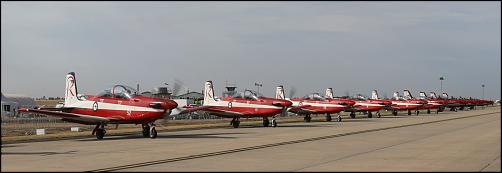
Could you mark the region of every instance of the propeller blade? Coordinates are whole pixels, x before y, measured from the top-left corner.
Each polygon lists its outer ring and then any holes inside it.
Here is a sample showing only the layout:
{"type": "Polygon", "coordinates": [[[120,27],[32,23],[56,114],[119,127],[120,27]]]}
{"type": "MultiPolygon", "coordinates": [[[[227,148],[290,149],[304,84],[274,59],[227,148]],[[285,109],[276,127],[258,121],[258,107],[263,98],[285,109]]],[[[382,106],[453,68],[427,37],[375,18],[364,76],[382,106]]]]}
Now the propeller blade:
{"type": "Polygon", "coordinates": [[[183,82],[181,80],[177,79],[175,79],[175,81],[173,85],[173,90],[172,92],[174,92],[171,94],[177,96],[179,93],[183,85],[183,82]]]}
{"type": "Polygon", "coordinates": [[[287,116],[288,114],[287,107],[283,107],[281,114],[281,116],[287,116]]]}

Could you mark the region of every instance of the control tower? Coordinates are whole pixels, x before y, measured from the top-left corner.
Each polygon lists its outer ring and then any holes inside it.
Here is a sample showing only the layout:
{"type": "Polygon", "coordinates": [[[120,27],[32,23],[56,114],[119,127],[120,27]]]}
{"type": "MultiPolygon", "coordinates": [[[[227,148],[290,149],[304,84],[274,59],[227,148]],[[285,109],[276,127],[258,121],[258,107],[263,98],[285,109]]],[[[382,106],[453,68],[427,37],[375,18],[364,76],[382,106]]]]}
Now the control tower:
{"type": "Polygon", "coordinates": [[[228,83],[228,81],[226,81],[226,87],[224,87],[228,90],[226,92],[225,90],[222,94],[222,96],[231,96],[233,95],[238,91],[234,90],[237,88],[235,82],[232,84],[233,83],[228,83]]]}

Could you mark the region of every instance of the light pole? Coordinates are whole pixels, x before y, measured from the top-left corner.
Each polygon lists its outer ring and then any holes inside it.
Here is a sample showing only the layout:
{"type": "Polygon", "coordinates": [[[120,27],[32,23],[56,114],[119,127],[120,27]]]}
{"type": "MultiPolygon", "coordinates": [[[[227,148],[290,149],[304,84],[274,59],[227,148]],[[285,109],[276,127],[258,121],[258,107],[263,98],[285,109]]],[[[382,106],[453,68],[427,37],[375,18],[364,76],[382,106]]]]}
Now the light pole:
{"type": "Polygon", "coordinates": [[[482,98],[484,101],[484,89],[485,85],[484,84],[480,85],[482,86],[482,98]]]}
{"type": "Polygon", "coordinates": [[[262,87],[262,84],[260,84],[256,82],[255,81],[255,86],[257,86],[257,91],[259,94],[259,87],[262,87]]]}
{"type": "Polygon", "coordinates": [[[440,95],[441,94],[443,93],[442,88],[442,82],[444,79],[444,77],[440,77],[439,79],[441,83],[440,93],[441,91],[440,95]]]}

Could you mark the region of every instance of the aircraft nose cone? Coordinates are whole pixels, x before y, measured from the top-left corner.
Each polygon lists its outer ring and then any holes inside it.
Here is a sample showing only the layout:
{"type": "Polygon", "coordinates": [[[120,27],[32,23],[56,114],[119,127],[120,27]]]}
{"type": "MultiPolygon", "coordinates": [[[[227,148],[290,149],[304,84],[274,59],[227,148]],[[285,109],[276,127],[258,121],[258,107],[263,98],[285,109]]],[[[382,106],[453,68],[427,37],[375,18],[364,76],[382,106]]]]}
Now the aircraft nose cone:
{"type": "Polygon", "coordinates": [[[272,105],[282,107],[287,107],[292,105],[292,102],[285,100],[277,100],[273,102],[272,105]]]}
{"type": "Polygon", "coordinates": [[[164,100],[163,108],[166,109],[170,109],[168,110],[175,109],[178,105],[175,101],[171,100],[166,100],[165,102],[164,100]]]}
{"type": "Polygon", "coordinates": [[[292,105],[292,102],[290,101],[284,100],[282,104],[284,107],[288,107],[292,105]]]}

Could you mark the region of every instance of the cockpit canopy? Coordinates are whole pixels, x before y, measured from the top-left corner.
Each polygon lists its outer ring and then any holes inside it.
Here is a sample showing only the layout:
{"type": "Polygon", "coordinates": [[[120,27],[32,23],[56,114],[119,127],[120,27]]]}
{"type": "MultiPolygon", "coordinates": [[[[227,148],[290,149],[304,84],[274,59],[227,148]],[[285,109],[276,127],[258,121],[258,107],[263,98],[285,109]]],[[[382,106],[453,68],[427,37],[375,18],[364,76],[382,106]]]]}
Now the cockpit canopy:
{"type": "Polygon", "coordinates": [[[131,87],[124,85],[115,85],[108,89],[106,89],[97,96],[102,97],[120,98],[124,99],[131,99],[133,96],[138,95],[138,91],[131,87]]]}
{"type": "Polygon", "coordinates": [[[323,98],[319,93],[313,93],[306,95],[302,98],[309,100],[325,100],[324,96],[323,98]]]}
{"type": "Polygon", "coordinates": [[[237,98],[241,98],[251,100],[257,100],[262,97],[263,97],[263,95],[254,91],[250,90],[245,90],[244,92],[236,93],[231,97],[237,98]]]}

